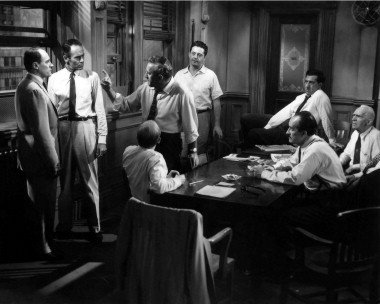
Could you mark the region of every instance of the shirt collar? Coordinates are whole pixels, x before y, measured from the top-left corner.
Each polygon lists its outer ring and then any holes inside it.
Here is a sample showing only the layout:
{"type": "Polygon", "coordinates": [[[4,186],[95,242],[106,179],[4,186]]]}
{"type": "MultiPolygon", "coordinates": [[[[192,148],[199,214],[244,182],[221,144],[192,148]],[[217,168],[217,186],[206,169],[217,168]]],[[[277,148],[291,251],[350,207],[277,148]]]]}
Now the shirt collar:
{"type": "MultiPolygon", "coordinates": [[[[206,72],[206,68],[204,64],[201,69],[196,72],[195,75],[199,73],[199,72],[204,74],[206,72]]],[[[190,73],[189,69],[190,67],[189,65],[184,72],[184,74],[190,73]]]]}
{"type": "Polygon", "coordinates": [[[370,133],[373,128],[373,126],[372,126],[365,131],[361,133],[359,133],[360,137],[363,139],[370,133]]]}
{"type": "Polygon", "coordinates": [[[28,72],[27,74],[31,77],[31,79],[41,85],[43,85],[44,81],[43,82],[43,78],[38,75],[34,74],[28,72]]]}
{"type": "Polygon", "coordinates": [[[316,135],[312,135],[311,137],[310,135],[310,138],[306,140],[304,144],[299,148],[303,149],[305,148],[314,142],[322,141],[324,140],[320,138],[320,137],[316,135]]]}

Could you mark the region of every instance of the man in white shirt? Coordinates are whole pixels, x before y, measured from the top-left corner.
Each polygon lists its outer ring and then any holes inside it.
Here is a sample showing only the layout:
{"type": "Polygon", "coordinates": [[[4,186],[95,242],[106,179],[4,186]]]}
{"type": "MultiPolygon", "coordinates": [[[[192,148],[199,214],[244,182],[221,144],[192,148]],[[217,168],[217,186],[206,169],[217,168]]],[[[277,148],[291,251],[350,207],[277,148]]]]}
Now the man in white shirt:
{"type": "Polygon", "coordinates": [[[220,111],[221,113],[220,97],[223,93],[220,87],[218,79],[215,73],[211,70],[205,67],[205,58],[208,52],[208,47],[203,41],[196,41],[191,44],[189,54],[189,66],[177,72],[175,78],[179,83],[188,87],[193,94],[198,118],[198,130],[199,136],[197,142],[198,154],[206,153],[209,142],[210,131],[211,127],[211,110],[213,111],[214,121],[214,125],[212,135],[220,139],[224,136],[220,124],[220,111]]]}
{"type": "Polygon", "coordinates": [[[138,146],[129,146],[124,150],[122,164],[127,176],[132,195],[134,197],[145,202],[150,202],[148,191],[148,189],[160,194],[176,189],[184,183],[185,179],[184,175],[179,175],[178,171],[172,171],[168,174],[166,163],[161,153],[154,150],[156,146],[160,141],[161,132],[156,122],[152,120],[148,120],[140,125],[137,134],[138,146]]]}
{"type": "Polygon", "coordinates": [[[350,140],[345,149],[340,155],[340,160],[343,166],[348,166],[345,172],[348,176],[349,181],[360,177],[366,165],[372,161],[376,155],[380,153],[380,131],[373,127],[373,123],[375,116],[374,110],[370,107],[366,105],[362,105],[354,111],[352,118],[352,129],[354,130],[351,136],[350,140]]]}
{"type": "Polygon", "coordinates": [[[308,70],[306,74],[304,83],[305,93],[297,96],[295,100],[281,110],[273,116],[268,115],[246,114],[241,117],[241,130],[244,141],[243,147],[247,148],[256,145],[286,144],[288,141],[286,134],[289,119],[297,113],[301,111],[308,111],[312,113],[318,125],[322,126],[331,146],[336,147],[335,133],[333,125],[333,112],[329,98],[321,89],[325,78],[322,72],[317,70],[308,70]]]}
{"type": "Polygon", "coordinates": [[[282,183],[299,185],[303,184],[308,191],[313,192],[318,190],[335,189],[342,188],[346,183],[346,179],[338,157],[334,150],[322,139],[315,134],[317,126],[314,116],[309,111],[301,111],[293,116],[289,122],[289,127],[286,133],[289,137],[289,142],[298,146],[296,152],[288,159],[282,160],[278,162],[273,166],[258,166],[254,168],[254,175],[267,180],[282,183]]]}
{"type": "Polygon", "coordinates": [[[185,140],[188,145],[188,155],[193,167],[197,166],[199,162],[196,147],[198,135],[197,127],[198,123],[194,101],[192,94],[187,88],[182,86],[172,78],[172,65],[166,57],[154,56],[148,59],[148,63],[146,69],[146,76],[147,82],[139,86],[136,91],[128,96],[124,97],[112,89],[112,83],[108,74],[104,71],[105,76],[102,80],[102,86],[114,104],[114,109],[125,112],[133,112],[141,109],[143,121],[148,120],[155,120],[161,130],[161,142],[157,145],[156,150],[162,154],[167,164],[169,170],[181,170],[180,158],[182,147],[181,132],[184,132],[185,140]]]}
{"type": "Polygon", "coordinates": [[[56,228],[56,236],[63,239],[72,237],[73,199],[72,201],[73,186],[75,178],[75,169],[77,168],[84,191],[84,201],[88,206],[87,221],[90,232],[90,240],[94,242],[101,242],[102,238],[100,231],[99,198],[98,169],[97,158],[105,154],[106,148],[107,124],[99,76],[96,72],[84,70],[84,51],[81,42],[75,39],[70,39],[62,45],[65,68],[55,73],[49,78],[48,89],[55,101],[59,117],[59,133],[62,168],[61,184],[61,192],[58,203],[58,216],[59,222],[56,228]]]}

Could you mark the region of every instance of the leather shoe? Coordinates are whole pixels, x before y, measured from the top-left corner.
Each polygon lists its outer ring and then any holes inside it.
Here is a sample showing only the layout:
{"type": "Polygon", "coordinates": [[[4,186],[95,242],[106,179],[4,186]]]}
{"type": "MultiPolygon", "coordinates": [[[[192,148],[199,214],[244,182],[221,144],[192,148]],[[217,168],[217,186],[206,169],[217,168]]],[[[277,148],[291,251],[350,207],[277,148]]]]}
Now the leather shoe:
{"type": "Polygon", "coordinates": [[[43,254],[42,258],[44,259],[42,260],[51,261],[57,261],[62,260],[64,259],[63,255],[60,254],[56,252],[51,251],[51,252],[43,254]]]}

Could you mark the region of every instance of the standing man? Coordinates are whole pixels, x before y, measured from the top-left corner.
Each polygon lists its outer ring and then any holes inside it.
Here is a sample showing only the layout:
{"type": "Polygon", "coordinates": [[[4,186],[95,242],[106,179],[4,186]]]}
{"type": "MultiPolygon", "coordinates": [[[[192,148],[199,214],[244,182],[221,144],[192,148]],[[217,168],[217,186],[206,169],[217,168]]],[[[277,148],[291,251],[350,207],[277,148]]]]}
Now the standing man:
{"type": "Polygon", "coordinates": [[[166,57],[154,56],[148,59],[145,76],[148,81],[137,88],[137,90],[127,97],[123,97],[112,89],[112,83],[108,74],[104,71],[105,76],[102,80],[102,86],[114,104],[114,108],[126,112],[132,112],[142,110],[142,120],[155,120],[161,130],[161,141],[156,147],[156,151],[162,154],[166,162],[169,171],[174,170],[181,171],[180,157],[182,148],[181,132],[184,132],[185,140],[188,145],[188,156],[193,167],[198,166],[197,143],[198,134],[197,127],[198,123],[194,101],[192,94],[187,88],[180,85],[172,76],[172,65],[166,57]]]}
{"type": "Polygon", "coordinates": [[[102,238],[100,231],[98,170],[97,157],[103,156],[107,150],[106,145],[107,125],[99,76],[96,72],[84,70],[84,50],[81,42],[75,39],[70,39],[62,45],[65,68],[53,74],[49,80],[49,91],[54,98],[58,109],[59,119],[60,147],[62,164],[61,193],[59,199],[59,223],[56,229],[57,238],[71,238],[73,208],[72,203],[72,194],[76,168],[78,169],[80,181],[84,189],[87,221],[90,233],[90,241],[101,242],[102,238]]]}
{"type": "Polygon", "coordinates": [[[352,118],[352,128],[354,131],[351,136],[350,140],[345,149],[340,156],[340,160],[343,166],[349,165],[345,171],[350,181],[359,178],[363,173],[364,168],[373,160],[376,155],[380,153],[380,131],[373,127],[373,123],[375,116],[374,110],[370,107],[365,105],[362,105],[354,111],[352,118]]]}
{"type": "Polygon", "coordinates": [[[318,70],[308,70],[305,77],[304,84],[305,93],[300,95],[293,101],[273,116],[269,115],[246,114],[241,117],[241,129],[245,148],[256,145],[287,144],[288,140],[286,133],[289,120],[297,113],[301,111],[309,111],[314,117],[318,126],[322,125],[329,142],[332,147],[336,148],[336,140],[335,131],[333,125],[333,112],[329,97],[325,94],[321,88],[325,80],[323,73],[318,70]]]}
{"type": "Polygon", "coordinates": [[[220,102],[220,98],[223,94],[216,75],[213,71],[205,67],[205,58],[208,52],[208,48],[206,44],[201,41],[196,41],[191,44],[189,55],[189,66],[177,72],[175,78],[179,83],[188,87],[193,94],[198,118],[198,130],[199,136],[197,141],[198,145],[198,154],[206,153],[209,142],[210,131],[211,127],[211,110],[213,110],[214,120],[214,127],[212,133],[215,136],[220,139],[224,136],[220,124],[220,115],[221,109],[220,102]]]}
{"type": "Polygon", "coordinates": [[[43,49],[37,48],[31,48],[24,53],[24,64],[28,73],[19,84],[16,90],[15,99],[15,107],[18,130],[18,137],[17,135],[19,165],[26,175],[28,194],[37,211],[40,218],[39,235],[40,239],[37,250],[42,253],[44,258],[48,260],[55,260],[59,258],[51,249],[53,239],[54,219],[57,185],[57,178],[59,170],[59,159],[57,151],[57,112],[52,100],[50,98],[43,79],[50,76],[53,65],[48,54],[43,49]]]}

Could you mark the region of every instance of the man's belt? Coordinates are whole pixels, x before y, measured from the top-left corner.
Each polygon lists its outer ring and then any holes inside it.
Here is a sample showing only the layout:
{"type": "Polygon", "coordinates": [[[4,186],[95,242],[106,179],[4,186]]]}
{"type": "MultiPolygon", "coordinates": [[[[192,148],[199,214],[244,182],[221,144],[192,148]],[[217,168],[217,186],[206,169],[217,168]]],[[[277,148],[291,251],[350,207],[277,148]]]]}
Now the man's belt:
{"type": "Polygon", "coordinates": [[[200,114],[205,112],[210,111],[210,108],[205,108],[207,109],[201,109],[197,110],[197,114],[200,114]]]}
{"type": "Polygon", "coordinates": [[[86,121],[90,119],[94,121],[95,123],[97,119],[97,117],[95,116],[81,117],[79,116],[75,117],[63,116],[58,118],[60,122],[61,121],[86,121]]]}

